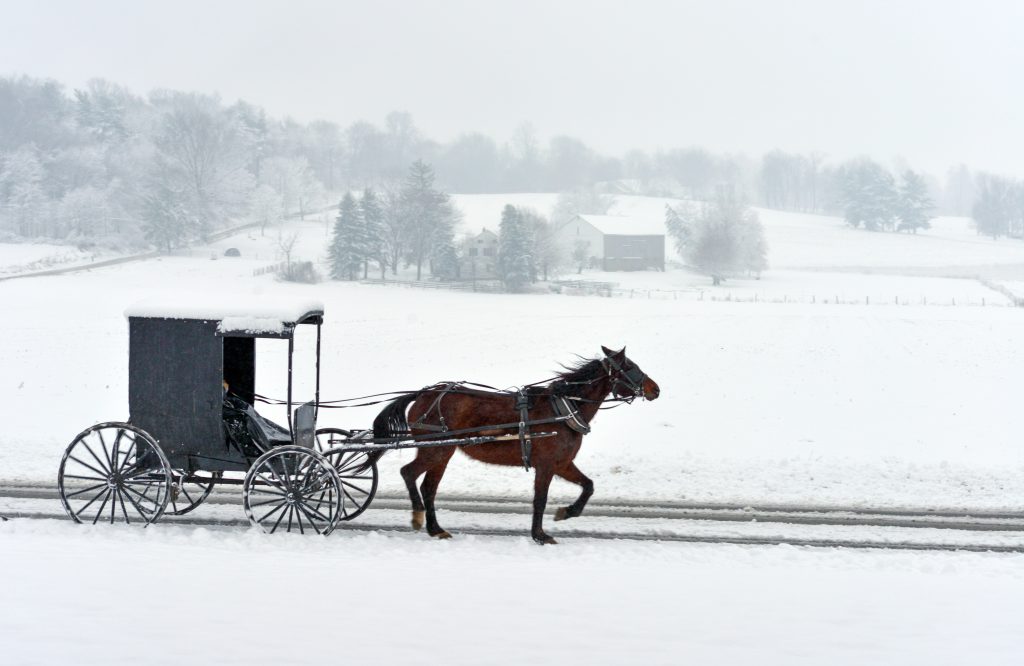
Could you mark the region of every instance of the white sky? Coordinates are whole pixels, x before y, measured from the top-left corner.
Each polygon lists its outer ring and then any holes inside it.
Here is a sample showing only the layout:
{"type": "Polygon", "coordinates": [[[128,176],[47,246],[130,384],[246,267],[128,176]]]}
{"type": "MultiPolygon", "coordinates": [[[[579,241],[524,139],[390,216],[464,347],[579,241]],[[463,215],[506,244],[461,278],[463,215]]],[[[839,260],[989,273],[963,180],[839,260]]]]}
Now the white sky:
{"type": "Polygon", "coordinates": [[[955,162],[1024,176],[1024,2],[878,1],[562,1],[547,0],[276,2],[260,1],[90,2],[0,0],[0,75],[21,74],[54,78],[74,88],[92,77],[104,77],[141,93],[160,87],[220,93],[227,102],[243,97],[275,114],[306,120],[321,117],[346,125],[361,118],[380,123],[390,109],[408,110],[426,135],[444,141],[471,129],[505,140],[520,122],[530,120],[542,135],[571,134],[607,153],[691,145],[754,155],[773,148],[823,152],[836,159],[864,153],[885,161],[901,155],[913,165],[941,174],[955,162]]]}

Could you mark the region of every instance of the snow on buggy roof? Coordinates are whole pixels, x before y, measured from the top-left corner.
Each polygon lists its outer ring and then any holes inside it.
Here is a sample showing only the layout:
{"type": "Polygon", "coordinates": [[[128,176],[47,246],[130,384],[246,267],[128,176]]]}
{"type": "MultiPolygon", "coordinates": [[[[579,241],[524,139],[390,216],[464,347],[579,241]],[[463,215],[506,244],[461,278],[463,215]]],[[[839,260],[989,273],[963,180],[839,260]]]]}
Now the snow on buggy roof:
{"type": "Polygon", "coordinates": [[[259,297],[244,297],[227,299],[220,297],[212,300],[199,298],[147,300],[134,304],[124,311],[127,318],[144,318],[210,321],[217,321],[219,334],[278,335],[284,334],[298,324],[321,322],[324,310],[323,302],[311,300],[287,300],[259,297]]]}

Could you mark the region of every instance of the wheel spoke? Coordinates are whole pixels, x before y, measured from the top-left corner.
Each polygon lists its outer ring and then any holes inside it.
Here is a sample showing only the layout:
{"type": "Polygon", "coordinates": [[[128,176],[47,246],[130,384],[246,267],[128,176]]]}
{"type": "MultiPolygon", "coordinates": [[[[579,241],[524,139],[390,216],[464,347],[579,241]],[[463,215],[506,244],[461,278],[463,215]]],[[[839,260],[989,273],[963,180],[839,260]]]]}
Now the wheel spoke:
{"type": "MultiPolygon", "coordinates": [[[[272,510],[256,521],[258,524],[262,524],[264,520],[268,519],[271,515],[288,505],[282,501],[276,508],[272,510]]],[[[280,523],[281,519],[284,515],[283,511],[280,518],[279,516],[278,523],[280,523]]],[[[275,524],[275,530],[277,525],[275,524]]]]}
{"type": "Polygon", "coordinates": [[[302,518],[303,513],[301,510],[301,505],[297,503],[296,508],[296,516],[299,530],[300,534],[304,535],[304,532],[302,518]]]}
{"type": "Polygon", "coordinates": [[[76,519],[90,506],[106,492],[109,492],[109,488],[104,484],[105,488],[95,495],[91,500],[75,513],[75,517],[76,519]]]}
{"type": "Polygon", "coordinates": [[[101,505],[94,518],[93,523],[95,525],[102,514],[111,493],[111,490],[108,488],[105,494],[104,499],[101,505]]]}
{"type": "Polygon", "coordinates": [[[65,498],[68,498],[94,490],[103,487],[107,484],[104,482],[87,488],[78,490],[72,493],[65,494],[65,498]]]}
{"type": "Polygon", "coordinates": [[[351,483],[347,481],[341,480],[342,485],[347,486],[369,497],[369,491],[364,490],[356,485],[351,483]]]}
{"type": "Polygon", "coordinates": [[[137,449],[137,440],[132,437],[132,441],[131,445],[125,454],[125,459],[121,464],[118,471],[122,476],[126,476],[124,469],[132,458],[133,453],[135,453],[137,449]]]}
{"type": "MultiPolygon", "coordinates": [[[[105,479],[109,476],[109,472],[102,471],[84,462],[72,455],[69,455],[69,459],[74,461],[94,472],[101,475],[101,477],[105,479]]],[[[77,477],[70,477],[73,478],[79,478],[77,477]]]]}
{"type": "Polygon", "coordinates": [[[284,500],[278,499],[268,499],[270,500],[265,500],[258,502],[250,502],[249,504],[250,508],[253,508],[270,504],[282,504],[284,500]]]}
{"type": "MultiPolygon", "coordinates": [[[[323,534],[320,530],[316,525],[313,519],[310,515],[305,509],[301,502],[298,506],[300,510],[300,512],[306,515],[307,519],[310,523],[310,525],[318,535],[323,534]]],[[[331,521],[327,520],[328,526],[331,521]]],[[[300,524],[301,527],[301,521],[300,524]]]]}
{"type": "Polygon", "coordinates": [[[150,522],[146,516],[147,511],[142,508],[135,500],[132,496],[126,493],[125,492],[125,496],[133,506],[142,518],[148,523],[150,522]]]}
{"type": "Polygon", "coordinates": [[[105,477],[96,477],[76,475],[66,474],[62,478],[85,480],[101,481],[105,484],[107,480],[105,477]]]}
{"type": "Polygon", "coordinates": [[[105,440],[102,429],[95,431],[99,439],[106,459],[109,461],[110,469],[114,469],[114,463],[107,448],[105,440]]]}
{"type": "Polygon", "coordinates": [[[275,495],[276,496],[285,497],[287,493],[269,490],[256,487],[251,487],[250,492],[254,493],[275,495]]]}
{"type": "Polygon", "coordinates": [[[327,516],[323,515],[319,510],[308,507],[304,504],[300,504],[300,507],[302,507],[303,511],[312,522],[312,520],[310,517],[310,512],[317,517],[329,525],[331,523],[331,519],[327,516]]]}
{"type": "Polygon", "coordinates": [[[125,506],[123,497],[123,493],[119,491],[117,493],[118,498],[126,524],[130,524],[130,522],[125,506]]]}
{"type": "Polygon", "coordinates": [[[350,458],[343,461],[344,467],[336,465],[338,473],[346,472],[356,467],[367,464],[364,460],[355,460],[362,454],[355,454],[350,458]]]}
{"type": "MultiPolygon", "coordinates": [[[[103,471],[98,472],[105,476],[109,476],[110,472],[99,456],[95,453],[86,438],[82,438],[79,442],[93,458],[103,471]]],[[[94,471],[98,471],[81,461],[76,459],[78,463],[85,465],[94,471]]]]}
{"type": "Polygon", "coordinates": [[[122,488],[133,493],[138,496],[141,501],[147,502],[153,505],[152,509],[140,509],[140,512],[148,512],[155,513],[158,508],[160,503],[154,498],[148,498],[148,488],[146,495],[140,493],[129,485],[125,484],[122,488]]]}

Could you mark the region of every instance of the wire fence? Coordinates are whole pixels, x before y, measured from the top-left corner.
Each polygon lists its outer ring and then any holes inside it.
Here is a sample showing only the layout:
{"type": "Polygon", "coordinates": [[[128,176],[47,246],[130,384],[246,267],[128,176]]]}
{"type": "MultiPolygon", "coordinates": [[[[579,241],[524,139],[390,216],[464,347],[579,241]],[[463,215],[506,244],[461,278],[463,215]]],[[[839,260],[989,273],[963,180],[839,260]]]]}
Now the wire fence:
{"type": "MultiPolygon", "coordinates": [[[[995,291],[991,297],[967,294],[944,296],[922,294],[914,295],[895,293],[891,295],[869,294],[858,296],[842,293],[825,294],[821,293],[788,294],[784,293],[718,291],[696,288],[671,290],[620,287],[617,283],[579,280],[551,282],[548,286],[549,291],[569,296],[645,300],[739,303],[763,303],[828,305],[986,307],[1024,307],[1024,300],[1000,285],[984,284],[995,291]]],[[[368,279],[360,281],[364,284],[394,287],[488,293],[500,293],[504,291],[499,282],[412,280],[390,280],[368,279]]]]}

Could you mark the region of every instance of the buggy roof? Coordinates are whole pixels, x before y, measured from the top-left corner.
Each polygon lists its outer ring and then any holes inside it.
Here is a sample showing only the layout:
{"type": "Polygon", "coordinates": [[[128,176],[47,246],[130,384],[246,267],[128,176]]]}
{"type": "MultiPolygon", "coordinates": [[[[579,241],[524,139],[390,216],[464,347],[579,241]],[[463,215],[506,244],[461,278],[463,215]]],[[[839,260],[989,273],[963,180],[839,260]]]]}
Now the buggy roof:
{"type": "Polygon", "coordinates": [[[285,336],[290,337],[290,332],[298,324],[321,324],[324,308],[322,302],[310,300],[284,300],[253,296],[226,298],[222,295],[214,299],[193,298],[187,299],[156,299],[139,302],[126,309],[124,315],[129,318],[141,318],[210,321],[218,322],[217,332],[222,335],[233,335],[278,337],[285,336]]]}

